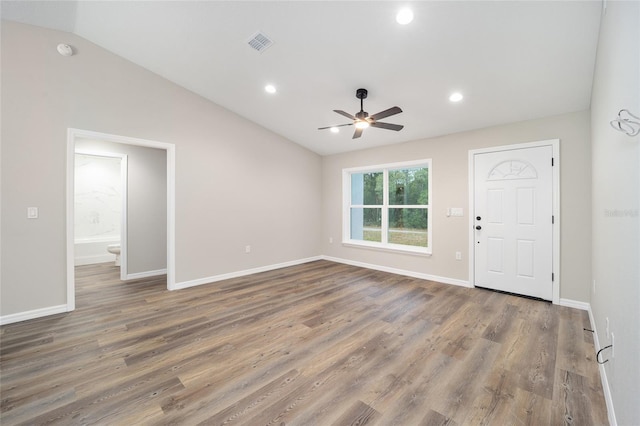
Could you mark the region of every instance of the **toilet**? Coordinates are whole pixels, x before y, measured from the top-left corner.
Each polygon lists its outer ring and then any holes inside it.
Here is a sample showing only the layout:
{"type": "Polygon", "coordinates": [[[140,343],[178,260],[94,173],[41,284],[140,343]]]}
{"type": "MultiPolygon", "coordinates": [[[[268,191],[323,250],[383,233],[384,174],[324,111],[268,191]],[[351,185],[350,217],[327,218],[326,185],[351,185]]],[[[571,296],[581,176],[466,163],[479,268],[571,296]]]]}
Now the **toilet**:
{"type": "Polygon", "coordinates": [[[107,246],[107,251],[112,254],[116,256],[115,262],[115,266],[120,266],[121,264],[120,258],[121,248],[119,243],[117,244],[112,244],[107,246]]]}

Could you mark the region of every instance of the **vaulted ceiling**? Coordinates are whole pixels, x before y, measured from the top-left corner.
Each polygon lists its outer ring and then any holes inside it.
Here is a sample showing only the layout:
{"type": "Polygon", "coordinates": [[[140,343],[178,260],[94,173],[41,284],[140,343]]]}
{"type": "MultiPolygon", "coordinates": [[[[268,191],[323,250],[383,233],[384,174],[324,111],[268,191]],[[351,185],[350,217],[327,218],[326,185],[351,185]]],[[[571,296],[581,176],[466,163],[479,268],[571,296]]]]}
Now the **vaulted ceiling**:
{"type": "Polygon", "coordinates": [[[2,1],[2,18],[73,32],[236,113],[322,155],[418,139],[581,110],[589,108],[602,3],[595,1],[512,1],[496,2],[470,1],[446,2],[348,1],[115,1],[2,1]],[[368,128],[360,139],[352,139],[353,127],[342,127],[338,134],[317,127],[349,123],[348,119],[331,111],[337,108],[355,115],[360,106],[354,92],[361,87],[369,90],[364,109],[371,114],[398,105],[405,112],[381,121],[405,125],[401,132],[368,128]],[[251,48],[247,42],[258,30],[268,36],[274,44],[261,53],[251,48]],[[405,5],[413,10],[414,20],[405,26],[396,23],[396,12],[405,5]],[[449,100],[450,94],[459,91],[465,98],[457,104],[449,100]],[[263,87],[272,83],[278,91],[269,95],[263,87]]]}

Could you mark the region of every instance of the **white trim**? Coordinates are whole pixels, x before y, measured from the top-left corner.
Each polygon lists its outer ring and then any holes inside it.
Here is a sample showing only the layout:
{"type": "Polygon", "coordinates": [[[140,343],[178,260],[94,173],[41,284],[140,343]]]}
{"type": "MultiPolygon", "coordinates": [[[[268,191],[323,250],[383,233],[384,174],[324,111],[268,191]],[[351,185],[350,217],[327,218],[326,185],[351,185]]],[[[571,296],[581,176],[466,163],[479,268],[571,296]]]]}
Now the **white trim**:
{"type": "Polygon", "coordinates": [[[75,136],[70,127],[67,131],[67,165],[66,178],[67,178],[66,187],[66,258],[67,263],[66,268],[67,272],[66,305],[66,311],[73,311],[75,308],[75,219],[75,185],[74,181],[75,177],[75,136]]]}
{"type": "Polygon", "coordinates": [[[412,250],[411,246],[407,246],[395,244],[389,244],[386,246],[381,247],[379,243],[353,240],[348,241],[350,242],[343,242],[342,245],[346,247],[360,248],[365,249],[371,249],[377,251],[385,251],[395,253],[401,253],[425,257],[431,257],[433,253],[428,253],[423,250],[417,249],[412,250]]]}
{"type": "Polygon", "coordinates": [[[468,153],[468,179],[469,187],[468,191],[469,201],[469,236],[468,240],[469,244],[469,280],[470,286],[474,287],[475,277],[474,263],[475,259],[474,230],[474,218],[473,214],[475,205],[474,188],[474,155],[478,154],[503,151],[546,146],[551,146],[554,160],[554,167],[552,167],[553,190],[552,213],[554,217],[552,244],[553,256],[552,272],[554,275],[554,280],[552,284],[552,303],[556,304],[560,304],[560,242],[561,226],[560,203],[560,139],[547,140],[471,150],[468,153]]]}
{"type": "Polygon", "coordinates": [[[558,304],[558,305],[577,309],[581,310],[590,311],[590,304],[586,302],[576,301],[576,300],[560,298],[558,304]]]}
{"type": "Polygon", "coordinates": [[[128,156],[126,155],[122,158],[121,165],[122,203],[121,206],[120,249],[120,272],[121,280],[127,276],[128,258],[127,254],[128,252],[128,156]]]}
{"type": "Polygon", "coordinates": [[[433,195],[432,188],[432,159],[424,159],[390,163],[377,165],[346,168],[342,169],[342,194],[343,198],[342,209],[342,245],[347,246],[365,248],[384,251],[417,254],[427,256],[432,256],[432,216],[432,199],[433,195]],[[428,171],[428,205],[389,205],[389,170],[398,170],[417,166],[426,167],[428,171]],[[427,211],[427,246],[423,247],[394,244],[388,242],[389,221],[388,215],[391,208],[406,208],[423,209],[427,211]],[[351,195],[352,182],[351,175],[366,172],[383,172],[383,200],[381,205],[364,205],[352,204],[351,195]],[[375,242],[351,239],[351,210],[353,208],[377,208],[381,210],[381,242],[375,242]]]}
{"type": "Polygon", "coordinates": [[[163,275],[167,274],[167,269],[161,269],[159,270],[155,270],[136,273],[127,274],[123,281],[151,277],[163,275]]]}
{"type": "Polygon", "coordinates": [[[470,288],[472,287],[468,281],[422,273],[406,270],[396,268],[377,265],[346,259],[327,256],[324,255],[320,257],[324,260],[370,269],[421,279],[439,282],[439,283],[450,284],[470,288]]]}
{"type": "MultiPolygon", "coordinates": [[[[612,396],[604,364],[599,364],[600,377],[607,409],[608,418],[610,426],[617,426],[617,422],[613,402],[612,396]]],[[[587,304],[590,323],[593,331],[594,347],[596,354],[600,347],[596,324],[590,304],[587,304]]]]}
{"type": "MultiPolygon", "coordinates": [[[[75,309],[75,281],[74,258],[74,166],[75,144],[76,138],[81,138],[154,148],[166,150],[167,157],[167,287],[170,291],[175,285],[175,152],[176,148],[174,144],[116,135],[78,129],[67,128],[67,192],[66,196],[67,218],[66,224],[67,244],[67,301],[66,310],[71,311],[75,309]]],[[[126,258],[122,239],[121,246],[122,259],[124,262],[126,258]]]]}
{"type": "Polygon", "coordinates": [[[38,309],[11,314],[3,316],[0,316],[0,325],[4,325],[23,321],[35,319],[43,317],[67,312],[67,305],[57,305],[38,309]]]}
{"type": "Polygon", "coordinates": [[[363,166],[344,168],[343,171],[347,171],[351,173],[356,172],[370,172],[379,171],[384,168],[391,169],[395,169],[407,166],[409,167],[413,166],[417,166],[424,165],[427,163],[431,163],[432,159],[422,159],[418,160],[402,161],[398,162],[363,166]]]}
{"type": "Polygon", "coordinates": [[[323,259],[323,256],[315,256],[313,257],[307,258],[260,267],[218,275],[181,282],[175,284],[170,290],[177,290],[212,283],[219,281],[246,276],[259,273],[307,263],[323,259]]]}
{"type": "Polygon", "coordinates": [[[175,244],[176,240],[175,229],[175,208],[176,160],[176,152],[175,145],[171,144],[166,153],[167,157],[166,169],[167,181],[167,289],[170,291],[175,284],[176,275],[175,256],[175,244]]]}

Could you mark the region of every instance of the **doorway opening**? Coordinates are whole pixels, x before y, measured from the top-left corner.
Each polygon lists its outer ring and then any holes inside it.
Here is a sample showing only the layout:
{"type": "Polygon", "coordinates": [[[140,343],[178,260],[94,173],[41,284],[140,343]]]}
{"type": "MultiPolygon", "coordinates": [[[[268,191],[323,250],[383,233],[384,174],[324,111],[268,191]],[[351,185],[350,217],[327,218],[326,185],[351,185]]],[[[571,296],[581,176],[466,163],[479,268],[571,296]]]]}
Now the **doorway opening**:
{"type": "MultiPolygon", "coordinates": [[[[66,225],[67,247],[67,311],[75,310],[75,225],[75,176],[76,144],[83,140],[90,140],[102,142],[109,142],[140,147],[154,148],[166,151],[166,263],[167,289],[172,291],[175,287],[175,145],[161,142],[69,128],[67,134],[67,221],[66,225]]],[[[122,227],[120,231],[121,251],[121,260],[125,266],[121,270],[121,279],[135,278],[131,274],[127,274],[127,240],[126,235],[127,229],[126,208],[123,208],[123,216],[122,227]]]]}
{"type": "Polygon", "coordinates": [[[74,265],[77,266],[104,262],[113,260],[114,255],[107,253],[110,246],[118,245],[121,253],[115,256],[115,264],[120,267],[121,280],[127,280],[127,213],[127,175],[128,171],[126,154],[98,151],[82,150],[75,148],[74,182],[74,265]]]}

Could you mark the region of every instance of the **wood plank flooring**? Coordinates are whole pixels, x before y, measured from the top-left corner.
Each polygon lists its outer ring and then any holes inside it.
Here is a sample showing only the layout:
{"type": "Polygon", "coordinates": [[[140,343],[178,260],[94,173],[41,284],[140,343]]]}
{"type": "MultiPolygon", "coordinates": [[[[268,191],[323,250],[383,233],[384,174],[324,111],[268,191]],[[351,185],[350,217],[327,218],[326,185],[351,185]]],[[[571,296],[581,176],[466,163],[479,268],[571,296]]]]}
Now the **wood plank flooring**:
{"type": "Polygon", "coordinates": [[[324,261],[306,264],[168,293],[164,277],[120,282],[118,268],[108,264],[77,267],[77,311],[1,327],[0,341],[0,424],[5,424],[212,425],[608,425],[591,332],[586,312],[486,290],[462,288],[324,261]]]}

